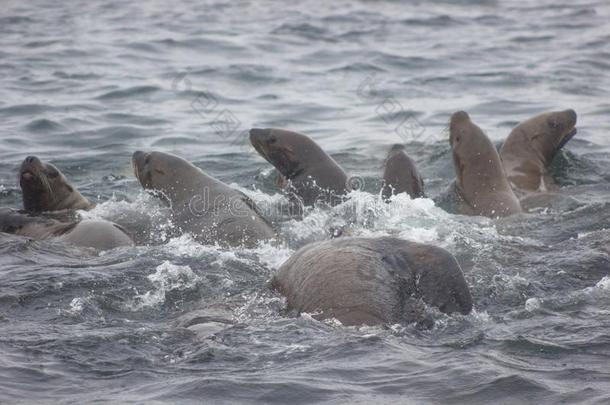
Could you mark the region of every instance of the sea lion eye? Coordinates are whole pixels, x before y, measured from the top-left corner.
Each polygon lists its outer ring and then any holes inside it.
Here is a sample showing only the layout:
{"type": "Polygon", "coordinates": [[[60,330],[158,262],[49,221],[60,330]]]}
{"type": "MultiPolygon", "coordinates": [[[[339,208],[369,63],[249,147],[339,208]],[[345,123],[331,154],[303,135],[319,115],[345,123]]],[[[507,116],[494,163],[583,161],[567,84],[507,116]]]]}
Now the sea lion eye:
{"type": "Polygon", "coordinates": [[[271,135],[268,139],[268,144],[275,144],[277,141],[277,137],[273,135],[271,135]]]}
{"type": "Polygon", "coordinates": [[[49,171],[47,174],[49,178],[57,178],[59,176],[59,172],[55,171],[49,171]]]}
{"type": "Polygon", "coordinates": [[[145,164],[149,164],[150,160],[150,155],[147,155],[144,161],[145,164]]]}
{"type": "Polygon", "coordinates": [[[556,129],[560,127],[560,123],[555,119],[552,118],[548,119],[548,124],[551,128],[556,129]]]}

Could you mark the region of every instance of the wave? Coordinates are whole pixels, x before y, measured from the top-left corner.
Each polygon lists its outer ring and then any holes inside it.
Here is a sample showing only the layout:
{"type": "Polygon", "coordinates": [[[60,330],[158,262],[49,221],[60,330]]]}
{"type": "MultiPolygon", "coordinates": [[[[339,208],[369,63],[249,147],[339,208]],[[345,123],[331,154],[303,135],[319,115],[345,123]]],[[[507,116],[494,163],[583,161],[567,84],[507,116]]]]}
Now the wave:
{"type": "Polygon", "coordinates": [[[114,90],[100,95],[94,98],[101,100],[109,100],[127,98],[133,98],[141,96],[145,96],[159,91],[162,89],[157,86],[143,85],[141,86],[135,86],[119,90],[114,90]]]}

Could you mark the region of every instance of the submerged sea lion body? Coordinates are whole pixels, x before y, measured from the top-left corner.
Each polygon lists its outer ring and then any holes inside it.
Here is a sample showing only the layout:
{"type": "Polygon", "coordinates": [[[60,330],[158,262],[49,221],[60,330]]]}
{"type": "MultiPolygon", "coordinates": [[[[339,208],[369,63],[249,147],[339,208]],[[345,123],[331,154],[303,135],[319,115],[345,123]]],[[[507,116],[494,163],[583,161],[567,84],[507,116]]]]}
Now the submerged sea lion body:
{"type": "Polygon", "coordinates": [[[456,179],[449,189],[447,194],[457,194],[451,199],[456,202],[457,212],[466,215],[480,215],[494,218],[507,216],[522,212],[520,204],[509,183],[496,148],[479,127],[472,122],[466,112],[460,111],[452,115],[450,123],[450,143],[452,148],[456,179]]]}
{"type": "Polygon", "coordinates": [[[250,130],[250,141],[259,154],[275,167],[282,176],[277,183],[285,187],[287,192],[299,198],[304,206],[312,206],[316,202],[325,202],[332,206],[342,201],[341,197],[349,192],[348,176],[335,160],[326,153],[308,136],[298,133],[280,129],[269,128],[265,129],[254,128],[250,130]]]}
{"type": "Polygon", "coordinates": [[[44,163],[38,158],[34,156],[29,156],[23,162],[20,168],[19,175],[19,183],[22,190],[24,210],[34,213],[68,210],[89,210],[95,206],[82,196],[78,190],[70,184],[62,172],[53,165],[49,163],[44,163]]]}
{"type": "Polygon", "coordinates": [[[253,201],[244,194],[213,178],[189,162],[177,156],[160,152],[147,153],[138,151],[134,153],[132,160],[136,176],[144,188],[159,193],[170,205],[173,221],[182,231],[192,234],[199,242],[209,244],[219,243],[234,246],[242,245],[252,247],[260,241],[275,238],[275,233],[270,224],[262,217],[253,201]]]}
{"type": "Polygon", "coordinates": [[[576,111],[570,109],[562,111],[549,112],[541,114],[524,121],[513,129],[500,149],[500,156],[509,180],[515,189],[527,192],[547,191],[556,187],[554,181],[548,172],[548,168],[558,152],[577,132],[575,127],[577,119],[576,111]]]}
{"type": "Polygon", "coordinates": [[[458,312],[466,314],[472,309],[472,300],[469,289],[459,265],[453,256],[442,248],[407,241],[391,237],[373,238],[353,238],[345,237],[307,245],[292,255],[278,270],[272,280],[272,286],[286,296],[289,309],[298,312],[319,313],[318,318],[336,318],[345,325],[396,323],[407,323],[421,321],[423,317],[424,303],[438,308],[446,313],[458,312]]]}
{"type": "Polygon", "coordinates": [[[382,197],[387,200],[393,195],[403,193],[407,193],[412,199],[417,198],[424,197],[424,184],[423,179],[419,173],[412,159],[407,155],[403,145],[394,145],[391,149],[386,159],[385,164],[383,179],[382,197]]]}
{"type": "Polygon", "coordinates": [[[0,212],[0,232],[13,234],[40,240],[55,238],[65,243],[77,246],[88,247],[105,250],[123,246],[134,246],[133,241],[124,229],[113,223],[101,220],[86,220],[79,222],[61,222],[54,219],[30,215],[24,212],[3,208],[0,212]]]}

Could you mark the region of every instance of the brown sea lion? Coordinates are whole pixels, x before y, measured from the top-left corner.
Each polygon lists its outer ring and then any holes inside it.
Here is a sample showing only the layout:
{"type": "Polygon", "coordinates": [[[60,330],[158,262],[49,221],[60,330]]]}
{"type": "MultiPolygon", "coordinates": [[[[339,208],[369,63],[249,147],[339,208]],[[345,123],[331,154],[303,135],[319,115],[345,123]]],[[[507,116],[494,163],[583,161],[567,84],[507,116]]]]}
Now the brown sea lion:
{"type": "Polygon", "coordinates": [[[392,237],[370,238],[344,237],[310,244],[299,250],[280,266],[270,284],[287,298],[288,310],[311,313],[320,319],[335,318],[345,325],[369,325],[419,322],[425,319],[424,303],[435,307],[448,314],[455,312],[466,314],[472,309],[472,297],[460,267],[454,257],[442,248],[407,241],[392,237]]]}
{"type": "Polygon", "coordinates": [[[513,129],[500,149],[500,156],[510,182],[516,189],[530,192],[539,191],[547,191],[556,187],[555,182],[549,174],[548,169],[557,153],[577,132],[575,127],[577,119],[576,111],[569,109],[569,110],[549,112],[541,114],[522,122],[513,129]]]}
{"type": "Polygon", "coordinates": [[[38,158],[34,156],[29,156],[22,163],[19,173],[19,183],[22,190],[24,210],[34,213],[68,210],[89,210],[95,206],[85,198],[80,193],[75,187],[70,184],[62,172],[53,165],[49,163],[44,163],[38,158]]]}
{"type": "Polygon", "coordinates": [[[200,243],[253,247],[261,241],[271,239],[276,236],[272,226],[261,214],[252,200],[241,192],[208,175],[189,162],[177,156],[160,152],[144,152],[138,151],[133,154],[132,161],[136,177],[144,188],[158,193],[170,206],[174,224],[179,227],[181,232],[187,232],[194,236],[200,243]]]}
{"type": "Polygon", "coordinates": [[[8,208],[0,208],[0,232],[18,235],[38,240],[43,240],[54,238],[62,242],[76,246],[93,248],[105,250],[123,246],[133,246],[134,244],[131,238],[123,228],[111,222],[100,220],[91,220],[63,222],[54,219],[37,216],[8,208]]]}
{"type": "Polygon", "coordinates": [[[522,212],[520,204],[509,183],[497,151],[491,141],[479,127],[471,121],[469,115],[462,110],[453,114],[450,121],[450,140],[453,156],[456,179],[451,187],[450,193],[456,193],[457,212],[466,215],[480,215],[494,218],[503,217],[522,212]]]}
{"type": "Polygon", "coordinates": [[[293,194],[301,200],[304,206],[311,206],[316,202],[324,201],[330,205],[335,205],[342,201],[341,197],[350,191],[349,179],[346,173],[333,158],[326,153],[308,136],[295,132],[279,129],[268,128],[264,129],[255,128],[250,130],[250,141],[259,154],[275,167],[284,179],[278,179],[278,184],[287,185],[286,190],[289,194],[293,194]]]}
{"type": "Polygon", "coordinates": [[[413,161],[407,154],[403,145],[394,145],[391,149],[386,159],[383,178],[382,197],[387,200],[393,195],[406,192],[412,199],[417,198],[424,197],[424,184],[423,179],[419,173],[413,161]]]}

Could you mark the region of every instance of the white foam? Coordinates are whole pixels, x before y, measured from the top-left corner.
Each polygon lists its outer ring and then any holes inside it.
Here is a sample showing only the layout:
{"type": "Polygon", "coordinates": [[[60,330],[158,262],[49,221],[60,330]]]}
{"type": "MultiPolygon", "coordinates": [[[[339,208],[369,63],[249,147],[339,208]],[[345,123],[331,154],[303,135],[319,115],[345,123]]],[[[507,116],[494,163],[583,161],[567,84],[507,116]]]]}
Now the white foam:
{"type": "Polygon", "coordinates": [[[610,276],[605,276],[597,283],[596,283],[595,287],[606,291],[610,291],[610,276]]]}
{"type": "Polygon", "coordinates": [[[490,322],[491,318],[487,311],[484,311],[480,312],[475,309],[477,308],[473,308],[471,312],[467,316],[472,318],[472,319],[476,321],[475,323],[480,324],[485,324],[490,322]]]}
{"type": "Polygon", "coordinates": [[[260,262],[267,267],[273,270],[275,270],[290,257],[294,251],[286,246],[284,245],[277,246],[267,242],[261,244],[256,248],[254,250],[259,258],[260,262]]]}
{"type": "Polygon", "coordinates": [[[80,297],[74,297],[70,303],[70,307],[66,312],[70,314],[71,315],[77,315],[81,314],[85,306],[85,299],[80,297]]]}
{"type": "Polygon", "coordinates": [[[168,261],[166,261],[156,267],[155,273],[151,274],[147,277],[155,288],[143,294],[135,295],[133,301],[126,305],[129,310],[136,311],[140,310],[144,308],[157,306],[165,302],[166,293],[170,291],[177,290],[181,291],[194,288],[200,280],[200,277],[195,274],[189,266],[181,266],[173,264],[168,261]]]}
{"type": "Polygon", "coordinates": [[[241,323],[246,323],[252,319],[270,319],[276,316],[280,309],[285,307],[285,298],[270,294],[266,291],[261,292],[254,292],[243,294],[242,297],[245,301],[243,305],[242,305],[234,311],[234,318],[241,323]]]}
{"type": "Polygon", "coordinates": [[[171,238],[167,241],[167,244],[162,247],[170,255],[182,257],[191,257],[196,258],[208,254],[215,254],[219,252],[221,248],[217,245],[203,245],[198,242],[189,234],[184,234],[180,236],[171,238]]]}
{"type": "Polygon", "coordinates": [[[135,197],[134,201],[118,200],[115,194],[108,200],[97,204],[94,208],[88,211],[81,211],[80,214],[87,219],[97,219],[110,217],[114,216],[118,213],[136,211],[151,216],[161,215],[165,216],[165,209],[161,204],[159,200],[148,193],[144,191],[140,191],[135,197]]]}
{"type": "Polygon", "coordinates": [[[526,311],[531,312],[533,312],[541,308],[542,302],[543,301],[537,298],[530,298],[528,299],[527,299],[524,306],[526,311]]]}
{"type": "Polygon", "coordinates": [[[85,297],[76,297],[72,299],[69,305],[69,308],[64,310],[60,310],[59,313],[71,317],[77,317],[82,315],[86,311],[89,313],[97,316],[103,318],[102,312],[95,304],[92,300],[92,296],[87,296],[85,297]]]}

